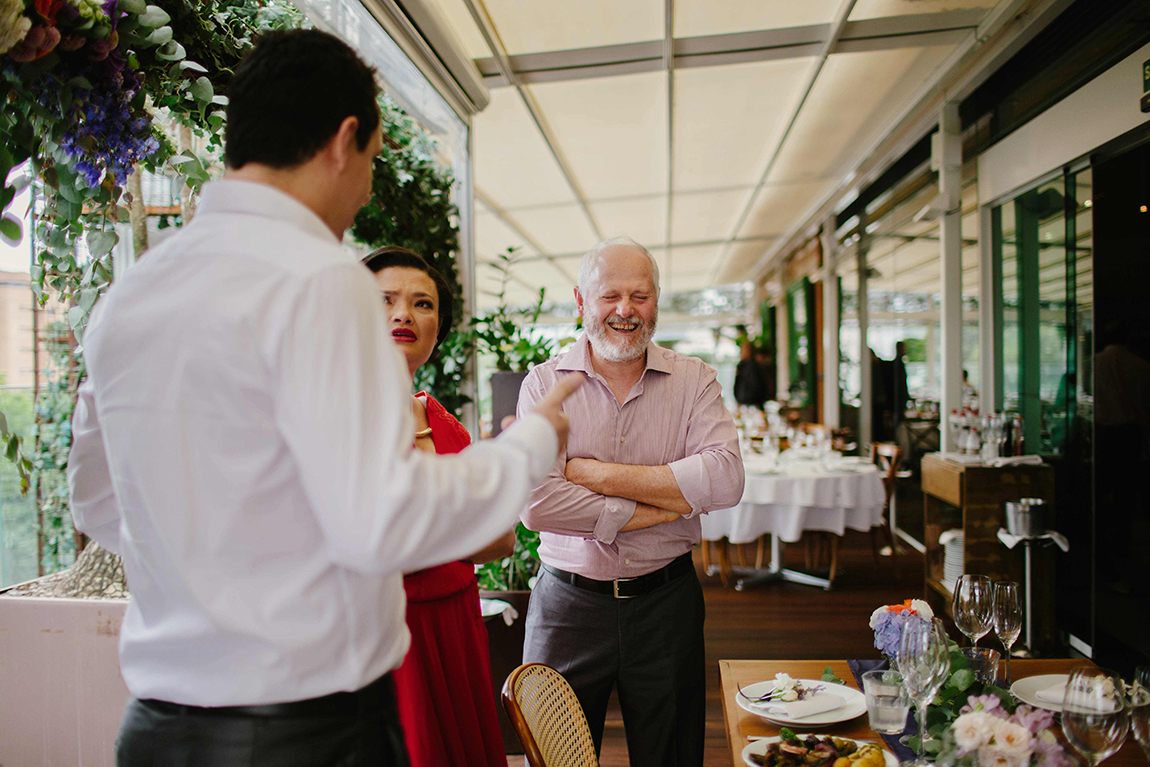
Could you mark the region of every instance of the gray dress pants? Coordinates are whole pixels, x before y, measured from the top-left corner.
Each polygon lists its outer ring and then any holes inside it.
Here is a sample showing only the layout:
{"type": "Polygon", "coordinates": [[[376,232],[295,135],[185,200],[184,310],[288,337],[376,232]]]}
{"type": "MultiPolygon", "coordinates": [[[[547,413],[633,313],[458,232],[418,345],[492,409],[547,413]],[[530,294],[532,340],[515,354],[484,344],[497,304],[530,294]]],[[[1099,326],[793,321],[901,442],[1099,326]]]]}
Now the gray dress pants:
{"type": "Polygon", "coordinates": [[[606,709],[613,685],[617,687],[632,767],[699,767],[703,760],[705,702],[704,601],[694,569],[648,594],[625,600],[581,589],[543,571],[530,597],[523,662],[542,662],[558,670],[569,681],[585,711],[597,751],[601,748],[606,709]]]}

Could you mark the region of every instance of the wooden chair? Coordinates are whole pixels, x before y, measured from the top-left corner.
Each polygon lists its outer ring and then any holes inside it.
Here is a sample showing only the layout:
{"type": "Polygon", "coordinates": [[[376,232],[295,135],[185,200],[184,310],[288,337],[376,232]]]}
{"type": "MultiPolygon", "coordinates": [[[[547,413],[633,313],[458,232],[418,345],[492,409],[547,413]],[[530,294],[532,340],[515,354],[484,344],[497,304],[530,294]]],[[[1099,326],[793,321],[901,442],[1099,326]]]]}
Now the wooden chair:
{"type": "MultiPolygon", "coordinates": [[[[870,460],[880,468],[885,494],[883,509],[883,523],[878,527],[884,530],[891,552],[892,561],[897,577],[897,549],[890,521],[891,506],[894,495],[897,476],[903,453],[901,447],[892,443],[873,443],[871,447],[870,460]]],[[[872,528],[871,535],[874,560],[877,568],[879,555],[878,544],[878,528],[872,528]]]]}
{"type": "Polygon", "coordinates": [[[520,666],[511,672],[502,688],[502,704],[524,748],[527,761],[531,767],[598,767],[598,761],[588,723],[580,703],[569,684],[558,671],[542,663],[529,663],[520,666]]]}

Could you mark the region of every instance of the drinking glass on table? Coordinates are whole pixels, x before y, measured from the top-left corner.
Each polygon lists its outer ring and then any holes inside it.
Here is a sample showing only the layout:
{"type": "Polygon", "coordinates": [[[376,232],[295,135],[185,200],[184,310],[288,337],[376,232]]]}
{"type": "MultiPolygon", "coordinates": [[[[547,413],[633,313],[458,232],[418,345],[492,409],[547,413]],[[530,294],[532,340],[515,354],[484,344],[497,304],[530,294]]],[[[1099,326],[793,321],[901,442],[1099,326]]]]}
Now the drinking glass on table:
{"type": "Polygon", "coordinates": [[[1129,713],[1122,679],[1113,672],[1098,667],[1080,667],[1072,670],[1067,681],[1062,706],[1062,728],[1067,740],[1082,757],[1088,767],[1094,767],[1117,751],[1125,740],[1129,724],[1129,713]]]}
{"type": "Polygon", "coordinates": [[[1022,622],[1022,610],[1019,583],[1004,581],[994,584],[993,615],[994,630],[1003,647],[1006,660],[1006,684],[1009,689],[1011,683],[1010,664],[1012,646],[1019,636],[1022,622]]]}
{"type": "Polygon", "coordinates": [[[898,656],[899,671],[902,675],[904,687],[916,706],[919,734],[918,758],[908,767],[930,767],[931,763],[925,758],[925,743],[927,739],[926,716],[927,707],[944,683],[950,671],[950,657],[945,631],[940,620],[908,620],[904,625],[900,638],[898,656]]]}
{"type": "Polygon", "coordinates": [[[1142,748],[1148,759],[1150,759],[1150,666],[1140,666],[1136,668],[1134,680],[1129,689],[1129,697],[1131,728],[1136,740],[1142,748]]]}
{"type": "Polygon", "coordinates": [[[977,646],[977,642],[992,629],[993,621],[993,591],[991,581],[987,576],[962,574],[957,580],[954,588],[952,605],[955,623],[959,630],[971,640],[973,646],[977,646]]]}
{"type": "Polygon", "coordinates": [[[862,674],[862,682],[866,703],[870,728],[879,734],[897,734],[905,731],[910,702],[900,672],[889,670],[871,670],[862,674]]]}

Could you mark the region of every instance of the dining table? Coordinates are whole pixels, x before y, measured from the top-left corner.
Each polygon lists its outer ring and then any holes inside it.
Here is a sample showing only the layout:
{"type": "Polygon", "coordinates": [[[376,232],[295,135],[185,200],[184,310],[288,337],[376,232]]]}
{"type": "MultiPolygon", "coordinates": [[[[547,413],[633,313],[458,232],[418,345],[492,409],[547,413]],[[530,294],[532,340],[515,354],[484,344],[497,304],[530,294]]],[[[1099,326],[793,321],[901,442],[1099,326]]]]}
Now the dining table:
{"type": "Polygon", "coordinates": [[[797,542],[807,531],[820,531],[842,536],[847,529],[866,531],[883,522],[885,491],[878,468],[864,459],[839,456],[834,454],[820,456],[797,451],[776,457],[752,453],[744,457],[745,479],[744,491],[739,504],[733,508],[713,511],[701,517],[703,541],[726,541],[732,544],[752,543],[767,535],[771,535],[771,554],[768,567],[737,570],[743,577],[736,584],[736,589],[741,590],[768,580],[779,579],[830,589],[833,579],[784,568],[784,544],[797,542]]]}
{"type": "MultiPolygon", "coordinates": [[[[719,666],[724,725],[728,740],[731,767],[746,767],[742,754],[749,743],[758,738],[778,736],[781,728],[740,707],[736,699],[740,688],[772,679],[779,673],[785,673],[796,679],[820,679],[827,667],[846,685],[858,691],[859,686],[847,660],[719,660],[719,666]]],[[[1039,675],[1067,673],[1076,666],[1091,665],[1091,661],[1083,659],[1016,659],[1011,662],[1012,679],[1017,680],[1039,675]]],[[[879,735],[870,729],[867,715],[864,710],[859,716],[839,723],[819,727],[816,734],[874,742],[887,751],[892,751],[879,735]]],[[[1130,767],[1145,765],[1147,760],[1131,734],[1119,751],[1103,762],[1102,767],[1130,767]]],[[[1065,746],[1060,726],[1053,727],[1065,746]]]]}

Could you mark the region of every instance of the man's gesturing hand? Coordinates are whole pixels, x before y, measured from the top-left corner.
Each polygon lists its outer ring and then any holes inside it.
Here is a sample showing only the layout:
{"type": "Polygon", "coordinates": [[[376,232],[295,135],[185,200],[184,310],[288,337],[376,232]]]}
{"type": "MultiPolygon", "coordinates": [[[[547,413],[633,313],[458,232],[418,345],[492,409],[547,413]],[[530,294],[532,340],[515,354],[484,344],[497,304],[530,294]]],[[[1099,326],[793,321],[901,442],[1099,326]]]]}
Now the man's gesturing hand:
{"type": "Polygon", "coordinates": [[[558,380],[553,388],[535,405],[533,412],[540,414],[549,420],[555,429],[559,443],[559,452],[565,450],[568,431],[568,420],[561,408],[566,398],[580,387],[585,382],[585,376],[581,373],[571,373],[558,380]]]}

